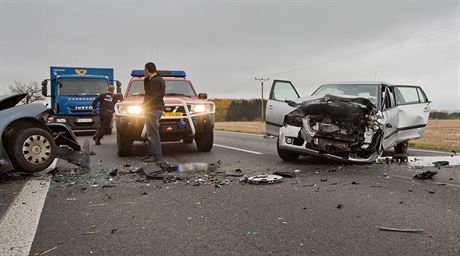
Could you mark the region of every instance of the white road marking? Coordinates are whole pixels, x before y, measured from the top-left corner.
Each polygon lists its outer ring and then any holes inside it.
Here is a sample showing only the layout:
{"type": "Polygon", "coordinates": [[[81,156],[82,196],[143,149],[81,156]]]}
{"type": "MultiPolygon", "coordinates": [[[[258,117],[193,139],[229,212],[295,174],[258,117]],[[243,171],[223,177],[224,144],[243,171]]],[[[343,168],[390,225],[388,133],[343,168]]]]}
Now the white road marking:
{"type": "Polygon", "coordinates": [[[425,152],[430,153],[443,154],[450,155],[453,153],[451,152],[441,151],[429,150],[419,149],[409,148],[410,151],[412,151],[425,152]]]}
{"type": "Polygon", "coordinates": [[[223,133],[227,133],[241,135],[246,135],[259,137],[263,137],[265,135],[251,133],[237,132],[225,131],[217,130],[213,130],[216,132],[223,133]]]}
{"type": "MultiPolygon", "coordinates": [[[[46,197],[49,189],[52,175],[46,174],[40,177],[34,177],[27,181],[20,192],[11,204],[3,216],[0,220],[0,255],[4,256],[15,255],[13,256],[30,255],[30,250],[35,237],[36,232],[46,197]]],[[[51,166],[44,171],[45,172],[55,169],[56,159],[51,166]]]]}
{"type": "Polygon", "coordinates": [[[213,145],[219,147],[223,148],[235,150],[244,152],[258,155],[263,155],[264,153],[248,150],[234,147],[233,147],[217,144],[215,144],[213,145]]]}

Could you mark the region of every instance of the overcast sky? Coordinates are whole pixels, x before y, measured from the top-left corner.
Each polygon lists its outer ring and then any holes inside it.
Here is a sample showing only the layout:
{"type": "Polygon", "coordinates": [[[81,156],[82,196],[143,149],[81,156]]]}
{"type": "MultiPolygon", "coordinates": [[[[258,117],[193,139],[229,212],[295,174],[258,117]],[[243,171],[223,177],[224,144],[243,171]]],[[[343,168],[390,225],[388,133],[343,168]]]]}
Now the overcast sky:
{"type": "MultiPolygon", "coordinates": [[[[159,69],[184,69],[199,92],[207,92],[211,98],[251,98],[260,97],[260,85],[254,80],[254,76],[267,76],[271,79],[291,80],[302,94],[308,95],[321,84],[337,81],[381,80],[396,84],[417,84],[423,87],[432,101],[434,109],[460,109],[460,0],[396,1],[220,1],[130,1],[126,0],[96,1],[78,1],[52,0],[42,1],[0,0],[0,91],[6,94],[8,85],[15,81],[40,81],[49,76],[49,65],[71,66],[114,67],[116,77],[126,86],[131,69],[142,69],[145,62],[154,61],[159,69]]],[[[267,98],[271,81],[265,86],[267,98]]]]}

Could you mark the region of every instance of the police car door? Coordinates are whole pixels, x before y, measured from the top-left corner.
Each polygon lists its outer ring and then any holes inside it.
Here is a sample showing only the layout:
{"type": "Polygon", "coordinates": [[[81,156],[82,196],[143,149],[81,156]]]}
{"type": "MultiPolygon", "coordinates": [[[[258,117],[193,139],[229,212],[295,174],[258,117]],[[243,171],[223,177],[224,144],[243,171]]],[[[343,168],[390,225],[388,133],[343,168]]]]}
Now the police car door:
{"type": "Polygon", "coordinates": [[[280,80],[274,80],[270,91],[270,95],[267,103],[266,114],[266,133],[270,135],[278,136],[279,129],[283,124],[284,119],[285,115],[293,111],[296,107],[291,106],[287,103],[290,101],[293,101],[299,98],[299,94],[293,85],[290,81],[280,80]]]}

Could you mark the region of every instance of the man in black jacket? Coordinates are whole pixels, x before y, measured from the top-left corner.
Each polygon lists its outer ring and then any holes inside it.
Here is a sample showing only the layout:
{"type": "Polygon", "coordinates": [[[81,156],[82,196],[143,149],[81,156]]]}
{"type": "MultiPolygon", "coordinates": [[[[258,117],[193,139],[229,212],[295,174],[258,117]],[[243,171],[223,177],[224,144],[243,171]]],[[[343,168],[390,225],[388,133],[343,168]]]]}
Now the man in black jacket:
{"type": "Polygon", "coordinates": [[[144,74],[145,72],[144,85],[145,94],[143,104],[147,134],[149,142],[149,151],[144,160],[147,162],[156,162],[162,160],[162,154],[160,134],[160,119],[163,113],[164,109],[165,81],[157,72],[155,64],[150,62],[145,65],[144,74]]]}
{"type": "Polygon", "coordinates": [[[100,123],[93,138],[96,145],[101,145],[100,141],[103,137],[107,130],[109,130],[112,121],[112,117],[114,112],[114,107],[117,102],[114,97],[114,86],[110,85],[107,89],[107,92],[101,94],[95,98],[92,104],[93,112],[94,116],[96,113],[96,107],[99,102],[99,111],[100,123]]]}

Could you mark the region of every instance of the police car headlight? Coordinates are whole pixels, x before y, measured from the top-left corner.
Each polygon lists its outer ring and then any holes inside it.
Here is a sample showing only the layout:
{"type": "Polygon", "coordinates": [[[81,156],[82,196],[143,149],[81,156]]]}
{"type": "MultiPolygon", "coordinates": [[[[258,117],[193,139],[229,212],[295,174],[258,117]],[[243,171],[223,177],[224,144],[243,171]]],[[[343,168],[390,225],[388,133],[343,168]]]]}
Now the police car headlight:
{"type": "Polygon", "coordinates": [[[128,106],[127,109],[126,108],[128,114],[139,114],[143,113],[143,108],[140,106],[136,106],[137,105],[133,106],[128,106]]]}
{"type": "Polygon", "coordinates": [[[211,104],[194,104],[190,106],[190,111],[192,114],[201,113],[206,113],[213,112],[213,105],[211,104]]]}
{"type": "Polygon", "coordinates": [[[207,106],[203,104],[199,104],[195,105],[191,105],[193,106],[191,108],[192,112],[201,113],[205,112],[207,110],[207,106]]]}

